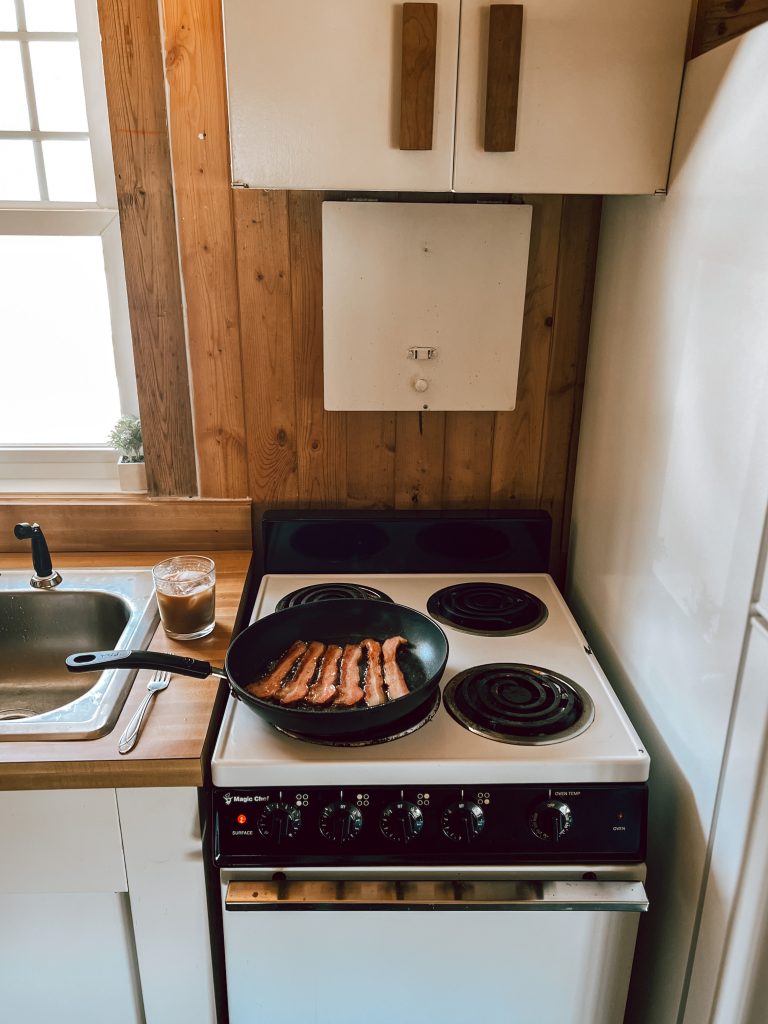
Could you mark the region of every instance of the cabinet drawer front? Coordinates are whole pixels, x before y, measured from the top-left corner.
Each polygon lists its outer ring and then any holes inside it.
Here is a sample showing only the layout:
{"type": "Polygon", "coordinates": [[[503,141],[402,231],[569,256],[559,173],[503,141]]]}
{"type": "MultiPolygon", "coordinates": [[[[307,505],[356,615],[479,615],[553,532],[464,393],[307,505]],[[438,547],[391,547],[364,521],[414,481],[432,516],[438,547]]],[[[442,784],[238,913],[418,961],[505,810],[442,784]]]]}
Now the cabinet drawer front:
{"type": "Polygon", "coordinates": [[[648,193],[665,188],[681,80],[689,7],[688,0],[652,0],[643,4],[622,0],[607,4],[597,0],[531,0],[523,4],[521,50],[514,152],[485,152],[486,87],[490,21],[489,5],[481,0],[462,0],[454,189],[461,192],[648,193]]]}
{"type": "Polygon", "coordinates": [[[459,11],[459,0],[442,0],[438,3],[432,149],[401,151],[401,69],[403,5],[386,0],[243,0],[224,0],[224,17],[233,180],[253,187],[305,189],[446,190],[451,188],[459,11]]]}
{"type": "Polygon", "coordinates": [[[92,790],[17,791],[0,793],[0,893],[124,892],[127,887],[115,793],[112,789],[92,790]]]}

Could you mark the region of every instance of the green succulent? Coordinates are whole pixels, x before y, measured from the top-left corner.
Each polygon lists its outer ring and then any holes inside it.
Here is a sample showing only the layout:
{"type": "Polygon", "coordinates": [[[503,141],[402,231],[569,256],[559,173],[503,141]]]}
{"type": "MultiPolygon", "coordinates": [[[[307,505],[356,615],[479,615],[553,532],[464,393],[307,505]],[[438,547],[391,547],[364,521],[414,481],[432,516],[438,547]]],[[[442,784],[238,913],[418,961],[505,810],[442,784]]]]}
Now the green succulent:
{"type": "Polygon", "coordinates": [[[134,415],[124,415],[119,419],[110,433],[109,438],[110,445],[120,453],[126,463],[140,463],[144,461],[143,444],[140,420],[134,415]]]}

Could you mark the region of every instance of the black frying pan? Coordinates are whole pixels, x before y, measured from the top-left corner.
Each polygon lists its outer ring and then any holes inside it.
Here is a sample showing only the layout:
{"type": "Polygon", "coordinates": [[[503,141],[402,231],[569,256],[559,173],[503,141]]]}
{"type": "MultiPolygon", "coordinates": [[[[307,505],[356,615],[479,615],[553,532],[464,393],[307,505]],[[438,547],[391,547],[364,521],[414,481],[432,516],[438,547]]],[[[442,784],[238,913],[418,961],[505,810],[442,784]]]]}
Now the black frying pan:
{"type": "Polygon", "coordinates": [[[418,611],[392,603],[365,600],[345,599],[319,602],[289,608],[258,620],[242,631],[231,644],[226,654],[224,670],[213,667],[207,662],[180,656],[144,651],[115,651],[72,654],[66,660],[67,668],[74,672],[121,668],[167,669],[173,673],[203,678],[213,674],[227,680],[234,695],[272,724],[307,737],[344,740],[364,739],[366,732],[392,726],[423,708],[425,713],[433,702],[448,657],[448,641],[442,629],[431,619],[418,611]],[[357,705],[351,708],[306,705],[286,706],[252,696],[244,687],[263,676],[296,640],[344,644],[371,638],[381,641],[396,635],[404,636],[410,642],[398,652],[398,662],[409,686],[409,694],[377,706],[357,705]]]}

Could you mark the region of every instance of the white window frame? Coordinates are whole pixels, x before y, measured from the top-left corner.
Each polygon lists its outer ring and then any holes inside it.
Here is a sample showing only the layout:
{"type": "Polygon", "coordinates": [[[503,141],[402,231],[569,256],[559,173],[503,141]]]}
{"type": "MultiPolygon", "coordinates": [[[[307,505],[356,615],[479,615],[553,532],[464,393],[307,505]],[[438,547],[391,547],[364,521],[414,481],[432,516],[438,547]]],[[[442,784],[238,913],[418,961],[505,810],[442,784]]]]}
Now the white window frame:
{"type": "MultiPolygon", "coordinates": [[[[0,40],[20,41],[31,128],[25,131],[0,131],[0,139],[32,139],[41,197],[39,201],[0,201],[0,235],[53,235],[100,236],[103,247],[117,381],[122,413],[138,414],[138,402],[112,154],[96,0],[75,0],[78,32],[27,32],[22,0],[15,0],[18,29],[14,32],[0,32],[0,40]],[[80,47],[88,132],[43,132],[38,129],[28,42],[78,40],[80,47]],[[47,198],[41,142],[48,139],[89,139],[91,143],[96,202],[54,202],[47,198]]],[[[80,445],[3,445],[0,440],[0,491],[33,490],[40,492],[50,490],[92,491],[117,489],[116,452],[106,444],[80,445]]]]}

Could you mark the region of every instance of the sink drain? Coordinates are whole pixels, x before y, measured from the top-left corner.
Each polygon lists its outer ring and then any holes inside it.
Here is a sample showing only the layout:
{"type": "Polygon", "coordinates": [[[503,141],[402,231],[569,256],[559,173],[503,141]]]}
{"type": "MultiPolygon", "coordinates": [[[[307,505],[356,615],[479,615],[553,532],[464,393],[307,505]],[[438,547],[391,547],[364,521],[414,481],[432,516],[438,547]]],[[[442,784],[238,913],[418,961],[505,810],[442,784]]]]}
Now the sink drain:
{"type": "Polygon", "coordinates": [[[9,709],[0,709],[0,721],[7,721],[23,719],[30,717],[34,717],[36,713],[34,710],[22,708],[13,708],[9,709]]]}

